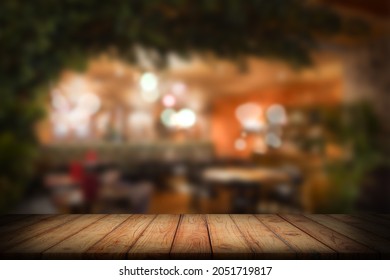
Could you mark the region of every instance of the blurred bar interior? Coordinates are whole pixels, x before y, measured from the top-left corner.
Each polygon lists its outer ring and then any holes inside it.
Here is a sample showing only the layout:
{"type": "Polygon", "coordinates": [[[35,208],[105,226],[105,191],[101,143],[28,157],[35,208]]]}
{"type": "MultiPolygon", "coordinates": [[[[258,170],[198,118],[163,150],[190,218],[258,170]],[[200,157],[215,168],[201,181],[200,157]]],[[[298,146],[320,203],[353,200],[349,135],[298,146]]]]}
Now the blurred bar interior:
{"type": "Polygon", "coordinates": [[[34,162],[34,174],[17,203],[7,213],[311,213],[390,212],[390,196],[388,152],[390,71],[389,60],[390,51],[388,1],[354,1],[326,0],[330,7],[343,15],[351,15],[364,19],[373,26],[374,34],[364,39],[354,40],[337,36],[328,41],[324,40],[319,48],[311,54],[313,62],[310,66],[298,69],[281,60],[250,56],[243,67],[227,59],[204,55],[191,54],[185,58],[172,52],[168,55],[166,66],[162,68],[155,67],[152,60],[154,52],[140,46],[136,48],[137,64],[132,64],[109,52],[103,53],[88,60],[87,66],[82,72],[64,68],[57,79],[51,82],[42,100],[47,115],[37,123],[35,130],[39,143],[39,155],[34,162]]]}

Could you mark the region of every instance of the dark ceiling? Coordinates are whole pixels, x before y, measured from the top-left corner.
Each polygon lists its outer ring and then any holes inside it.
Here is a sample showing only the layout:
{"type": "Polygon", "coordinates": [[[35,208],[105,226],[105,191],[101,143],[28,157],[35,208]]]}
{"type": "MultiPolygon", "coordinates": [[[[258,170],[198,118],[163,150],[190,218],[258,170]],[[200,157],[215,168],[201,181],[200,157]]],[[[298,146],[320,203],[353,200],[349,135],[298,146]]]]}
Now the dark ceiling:
{"type": "Polygon", "coordinates": [[[390,16],[390,0],[324,0],[324,2],[326,2],[330,4],[334,4],[347,8],[356,10],[360,12],[365,12],[379,17],[383,17],[385,18],[390,16]]]}

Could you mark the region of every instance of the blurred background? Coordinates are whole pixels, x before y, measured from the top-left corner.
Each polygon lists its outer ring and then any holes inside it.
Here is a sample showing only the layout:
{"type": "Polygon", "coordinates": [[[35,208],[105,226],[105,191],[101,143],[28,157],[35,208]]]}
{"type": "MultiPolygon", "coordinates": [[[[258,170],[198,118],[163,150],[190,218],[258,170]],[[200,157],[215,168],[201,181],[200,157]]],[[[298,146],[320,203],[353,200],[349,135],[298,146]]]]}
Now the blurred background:
{"type": "Polygon", "coordinates": [[[0,85],[0,208],[2,213],[298,213],[339,213],[362,212],[390,213],[389,148],[390,35],[389,30],[390,3],[386,0],[260,1],[184,1],[112,1],[106,5],[92,0],[25,3],[5,0],[0,5],[1,70],[0,85]]]}

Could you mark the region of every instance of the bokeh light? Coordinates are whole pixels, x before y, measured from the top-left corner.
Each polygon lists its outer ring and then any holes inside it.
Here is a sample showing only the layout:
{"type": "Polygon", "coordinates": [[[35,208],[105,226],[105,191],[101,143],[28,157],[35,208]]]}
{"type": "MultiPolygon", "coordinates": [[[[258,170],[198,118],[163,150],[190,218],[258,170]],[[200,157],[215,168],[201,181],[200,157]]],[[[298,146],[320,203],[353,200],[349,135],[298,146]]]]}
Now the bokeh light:
{"type": "Polygon", "coordinates": [[[77,102],[77,106],[80,108],[81,108],[91,115],[99,111],[101,104],[101,102],[99,98],[94,94],[90,93],[86,93],[86,94],[81,95],[77,102]]]}
{"type": "Polygon", "coordinates": [[[175,106],[176,102],[176,100],[174,96],[169,94],[164,96],[162,101],[164,106],[167,107],[171,107],[175,106]]]}
{"type": "Polygon", "coordinates": [[[177,114],[177,121],[179,126],[183,128],[189,128],[193,126],[196,122],[196,114],[190,109],[185,108],[185,109],[180,110],[177,114]]]}
{"type": "Polygon", "coordinates": [[[266,133],[265,140],[268,146],[275,148],[277,148],[281,147],[282,143],[282,141],[278,135],[272,132],[266,133]]]}
{"type": "Polygon", "coordinates": [[[275,105],[272,105],[268,108],[266,113],[268,121],[272,124],[276,124],[280,125],[281,124],[285,124],[287,120],[285,108],[281,105],[277,104],[273,104],[275,105]]]}
{"type": "Polygon", "coordinates": [[[153,73],[147,72],[142,75],[140,81],[140,85],[143,91],[154,91],[156,90],[158,85],[158,81],[157,77],[153,73]]]}
{"type": "Polygon", "coordinates": [[[241,138],[240,138],[236,139],[236,140],[234,144],[235,149],[241,151],[245,150],[247,146],[247,144],[245,140],[241,138]]]}
{"type": "Polygon", "coordinates": [[[236,109],[235,113],[237,118],[240,122],[242,126],[245,130],[256,131],[258,131],[262,129],[263,125],[260,119],[262,112],[261,106],[255,103],[246,103],[242,105],[241,105],[236,109]]]}
{"type": "Polygon", "coordinates": [[[172,88],[172,92],[176,95],[181,95],[185,92],[187,88],[185,84],[181,82],[177,82],[173,84],[172,88]]]}
{"type": "Polygon", "coordinates": [[[161,121],[165,126],[170,127],[171,127],[175,126],[175,117],[176,111],[172,109],[165,109],[161,114],[160,119],[161,117],[161,121]]]}

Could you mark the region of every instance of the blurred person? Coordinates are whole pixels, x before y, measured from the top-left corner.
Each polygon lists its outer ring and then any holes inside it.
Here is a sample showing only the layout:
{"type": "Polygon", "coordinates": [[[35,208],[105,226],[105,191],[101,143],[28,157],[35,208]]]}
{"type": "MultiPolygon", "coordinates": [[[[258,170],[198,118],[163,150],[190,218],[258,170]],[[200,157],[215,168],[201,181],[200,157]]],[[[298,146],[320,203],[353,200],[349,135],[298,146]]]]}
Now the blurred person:
{"type": "Polygon", "coordinates": [[[69,169],[70,176],[75,183],[80,184],[82,183],[82,181],[84,173],[84,169],[82,163],[79,161],[75,160],[70,163],[69,169]]]}
{"type": "Polygon", "coordinates": [[[84,213],[92,213],[94,210],[94,204],[97,198],[100,185],[100,181],[98,172],[98,157],[96,151],[91,150],[86,153],[84,163],[84,169],[82,173],[82,177],[80,186],[83,194],[84,202],[84,213]]]}
{"type": "Polygon", "coordinates": [[[96,168],[93,166],[87,166],[86,165],[84,174],[82,178],[81,185],[81,189],[83,194],[84,202],[84,212],[87,213],[92,213],[93,211],[94,202],[96,201],[97,196],[99,188],[99,180],[98,175],[96,172],[96,168]]]}

